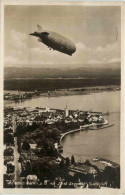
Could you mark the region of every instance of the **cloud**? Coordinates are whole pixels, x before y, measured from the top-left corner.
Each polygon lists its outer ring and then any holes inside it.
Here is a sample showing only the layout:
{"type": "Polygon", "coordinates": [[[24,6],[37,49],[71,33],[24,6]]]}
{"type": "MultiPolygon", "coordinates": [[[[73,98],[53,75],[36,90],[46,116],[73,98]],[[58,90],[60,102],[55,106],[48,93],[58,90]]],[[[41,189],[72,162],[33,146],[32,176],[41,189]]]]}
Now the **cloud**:
{"type": "Polygon", "coordinates": [[[49,48],[45,47],[46,46],[41,45],[42,43],[38,46],[40,47],[34,47],[29,49],[29,52],[33,55],[41,56],[42,55],[53,55],[53,49],[50,53],[49,48]]]}
{"type": "Polygon", "coordinates": [[[116,62],[120,61],[118,51],[120,51],[120,48],[117,43],[110,44],[108,43],[105,47],[99,46],[95,48],[93,47],[89,47],[83,43],[81,42],[77,42],[76,45],[76,51],[72,56],[72,57],[62,53],[55,51],[51,50],[51,52],[48,47],[42,43],[37,41],[36,37],[30,37],[24,33],[23,32],[19,32],[13,29],[14,30],[10,30],[9,41],[9,50],[8,55],[5,56],[5,65],[8,66],[12,65],[17,66],[41,66],[45,66],[49,64],[53,67],[59,65],[68,65],[74,67],[78,65],[79,66],[78,64],[99,64],[116,62]]]}
{"type": "Polygon", "coordinates": [[[119,58],[111,58],[113,59],[109,59],[108,62],[109,63],[120,63],[121,61],[121,59],[119,58]]]}
{"type": "Polygon", "coordinates": [[[17,49],[18,50],[22,50],[26,49],[27,45],[26,47],[26,43],[27,35],[26,37],[25,33],[18,32],[13,29],[10,31],[11,43],[12,47],[14,47],[15,51],[17,49]]]}
{"type": "Polygon", "coordinates": [[[17,57],[9,56],[5,58],[5,64],[8,64],[9,66],[14,64],[18,64],[19,60],[17,57]]]}
{"type": "Polygon", "coordinates": [[[117,43],[115,43],[109,44],[109,43],[104,47],[97,47],[96,51],[99,52],[108,52],[113,50],[117,48],[118,44],[117,46],[117,43]]]}
{"type": "Polygon", "coordinates": [[[119,58],[113,58],[108,60],[104,58],[105,59],[98,60],[94,59],[90,60],[88,60],[88,64],[103,64],[108,63],[106,64],[113,63],[120,63],[121,61],[121,59],[119,58]]]}
{"type": "Polygon", "coordinates": [[[78,49],[83,50],[87,49],[87,47],[82,43],[78,42],[76,45],[77,51],[78,49]]]}
{"type": "Polygon", "coordinates": [[[11,67],[16,66],[22,66],[20,67],[25,66],[29,66],[30,65],[29,61],[25,59],[26,60],[20,60],[18,56],[12,57],[14,56],[9,56],[5,58],[5,66],[8,66],[10,67],[13,66],[11,67]]]}
{"type": "Polygon", "coordinates": [[[104,63],[100,60],[92,59],[93,60],[88,60],[87,63],[90,64],[100,64],[104,63]]]}
{"type": "Polygon", "coordinates": [[[76,47],[77,49],[89,52],[102,52],[111,51],[115,49],[117,49],[118,46],[117,43],[115,43],[109,44],[109,43],[104,47],[100,47],[100,46],[96,48],[92,48],[88,47],[82,43],[78,42],[76,45],[76,47]]]}
{"type": "Polygon", "coordinates": [[[86,46],[85,44],[78,42],[76,45],[78,52],[76,52],[77,54],[77,58],[79,59],[83,59],[86,63],[97,64],[107,63],[116,62],[120,62],[120,57],[119,59],[120,53],[120,45],[119,47],[118,43],[114,43],[110,44],[109,43],[104,47],[98,46],[100,47],[95,48],[91,48],[86,46]],[[116,56],[116,58],[113,57],[116,56]]]}
{"type": "Polygon", "coordinates": [[[28,50],[27,43],[27,36],[23,33],[17,31],[13,29],[11,29],[9,33],[9,40],[8,38],[9,46],[9,55],[5,55],[5,65],[11,66],[21,64],[25,61],[25,55],[27,48],[28,50]]]}

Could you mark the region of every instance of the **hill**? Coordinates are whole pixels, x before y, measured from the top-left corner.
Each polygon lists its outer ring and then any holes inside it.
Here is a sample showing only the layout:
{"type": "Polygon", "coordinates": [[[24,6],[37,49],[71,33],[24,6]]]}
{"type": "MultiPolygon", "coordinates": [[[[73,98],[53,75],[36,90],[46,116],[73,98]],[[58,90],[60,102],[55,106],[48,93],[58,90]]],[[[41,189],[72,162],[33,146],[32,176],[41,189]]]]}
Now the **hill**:
{"type": "Polygon", "coordinates": [[[105,68],[94,67],[93,66],[85,67],[72,68],[68,67],[60,67],[59,65],[59,68],[30,68],[24,67],[20,68],[16,67],[6,67],[4,70],[4,79],[16,79],[23,78],[27,79],[32,78],[32,79],[45,78],[102,78],[107,77],[116,78],[120,78],[121,73],[120,72],[120,67],[114,68],[110,67],[110,66],[107,68],[106,69],[104,65],[103,67],[105,68]]]}

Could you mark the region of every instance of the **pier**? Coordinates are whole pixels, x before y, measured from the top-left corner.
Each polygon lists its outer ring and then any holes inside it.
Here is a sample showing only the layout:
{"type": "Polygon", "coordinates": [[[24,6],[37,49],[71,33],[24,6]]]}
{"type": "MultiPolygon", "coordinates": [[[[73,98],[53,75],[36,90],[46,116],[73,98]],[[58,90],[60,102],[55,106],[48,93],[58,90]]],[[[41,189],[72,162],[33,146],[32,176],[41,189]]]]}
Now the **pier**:
{"type": "MultiPolygon", "coordinates": [[[[60,141],[60,145],[62,145],[61,142],[62,140],[66,135],[81,131],[86,130],[89,128],[96,127],[97,128],[97,124],[93,123],[92,124],[80,126],[80,128],[78,129],[72,130],[65,133],[61,134],[60,141]]],[[[115,124],[108,125],[109,122],[107,122],[109,121],[105,119],[104,123],[102,123],[100,124],[104,126],[98,128],[99,129],[107,128],[114,125],[115,124]]],[[[91,128],[90,130],[92,130],[91,128]]],[[[95,130],[94,128],[93,130],[95,130]]]]}

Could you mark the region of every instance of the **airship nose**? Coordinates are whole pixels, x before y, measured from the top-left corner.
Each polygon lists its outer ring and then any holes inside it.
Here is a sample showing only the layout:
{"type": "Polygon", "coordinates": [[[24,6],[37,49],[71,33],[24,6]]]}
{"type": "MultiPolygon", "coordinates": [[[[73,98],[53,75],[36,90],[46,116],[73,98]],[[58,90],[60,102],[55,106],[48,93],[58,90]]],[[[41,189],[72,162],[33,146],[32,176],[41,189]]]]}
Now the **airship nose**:
{"type": "Polygon", "coordinates": [[[34,36],[36,35],[33,33],[28,34],[34,36]]]}

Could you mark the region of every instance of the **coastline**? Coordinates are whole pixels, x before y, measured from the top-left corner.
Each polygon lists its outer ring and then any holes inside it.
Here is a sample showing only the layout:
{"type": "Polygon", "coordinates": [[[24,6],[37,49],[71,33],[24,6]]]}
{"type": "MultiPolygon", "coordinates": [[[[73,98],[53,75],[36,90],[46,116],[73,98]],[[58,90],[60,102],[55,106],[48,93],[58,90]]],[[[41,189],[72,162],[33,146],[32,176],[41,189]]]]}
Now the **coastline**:
{"type": "MultiPolygon", "coordinates": [[[[101,129],[105,128],[109,128],[105,131],[105,134],[107,134],[110,128],[107,127],[113,126],[110,124],[109,126],[108,124],[108,120],[109,120],[110,123],[110,118],[107,120],[105,119],[101,122],[93,122],[90,124],[86,123],[87,124],[85,125],[76,126],[76,127],[77,128],[72,130],[70,129],[73,129],[69,127],[66,131],[68,132],[61,134],[61,132],[60,132],[57,140],[56,141],[58,145],[59,143],[57,150],[58,154],[58,158],[56,160],[58,164],[61,159],[62,159],[63,162],[66,162],[68,158],[69,160],[71,157],[71,156],[67,154],[67,156],[65,156],[65,145],[64,147],[65,142],[66,141],[62,142],[62,139],[66,137],[65,136],[69,134],[74,133],[81,131],[83,131],[92,134],[96,132],[98,134],[99,132],[99,134],[103,132],[103,129],[101,132],[101,129]],[[63,151],[64,148],[64,153],[62,153],[63,151]],[[100,131],[100,132],[98,131],[99,129],[100,131]],[[80,129],[77,129],[78,128],[80,129]],[[71,130],[69,131],[68,130],[71,130]]],[[[102,153],[98,154],[100,155],[94,155],[93,153],[93,157],[89,156],[89,157],[85,155],[82,161],[77,158],[77,153],[74,152],[74,149],[72,153],[71,153],[75,158],[75,160],[76,164],[74,165],[69,166],[68,172],[69,171],[73,171],[73,173],[77,173],[80,171],[76,169],[79,168],[82,174],[82,167],[85,166],[86,166],[85,163],[87,160],[90,161],[92,166],[96,164],[96,165],[100,170],[100,168],[103,164],[105,167],[108,166],[115,168],[113,169],[117,168],[117,169],[119,168],[119,164],[115,160],[111,159],[108,157],[101,155],[102,153]],[[97,162],[92,160],[97,158],[99,159],[97,162]]],[[[91,166],[88,165],[89,169],[91,169],[91,166]]],[[[31,114],[31,110],[29,110],[30,115],[31,114]]],[[[79,140],[77,137],[77,142],[79,142],[79,140]]],[[[72,141],[71,143],[71,149],[72,147],[72,141]]],[[[18,165],[16,169],[17,171],[18,169],[18,165]]],[[[51,107],[49,111],[51,112],[51,107]]],[[[32,155],[33,159],[34,158],[33,156],[33,152],[32,155]]],[[[79,100],[80,104],[82,103],[79,100]]],[[[98,112],[94,112],[95,114],[98,112]]],[[[81,123],[81,124],[85,124],[85,123],[81,123]]],[[[79,135],[81,136],[81,132],[79,135]]],[[[64,131],[62,131],[62,132],[66,132],[64,131]]],[[[31,136],[30,140],[32,138],[31,136]]],[[[31,144],[33,143],[31,142],[30,142],[31,144]]],[[[49,160],[52,161],[52,160],[53,159],[49,160]]],[[[115,92],[118,93],[120,92],[115,92]]],[[[76,136],[78,135],[73,135],[76,136]]],[[[92,142],[87,142],[90,143],[92,142]]],[[[98,94],[97,96],[99,96],[98,94]]],[[[112,120],[111,122],[112,124],[112,120]]],[[[75,128],[75,126],[73,127],[75,128]]],[[[102,94],[103,96],[103,93],[102,94]]],[[[72,100],[72,97],[71,98],[72,100]]],[[[105,100],[104,101],[105,103],[105,100]]],[[[105,104],[104,105],[105,107],[105,104]]],[[[39,107],[38,108],[39,110],[39,107]]],[[[84,136],[84,133],[83,134],[84,136]]],[[[65,170],[64,171],[65,173],[65,170]]]]}
{"type": "Polygon", "coordinates": [[[50,97],[57,97],[64,96],[79,95],[87,95],[93,93],[98,93],[108,91],[108,92],[113,91],[115,91],[120,90],[120,86],[118,85],[114,86],[110,85],[108,86],[101,86],[89,87],[75,88],[63,89],[59,89],[51,91],[45,92],[47,93],[41,93],[40,91],[40,96],[47,97],[45,96],[50,97]]]}
{"type": "MultiPolygon", "coordinates": [[[[97,124],[92,124],[94,123],[91,124],[82,126],[82,128],[77,129],[69,131],[65,133],[61,134],[60,140],[60,144],[62,147],[62,140],[66,135],[81,131],[86,130],[86,128],[93,127],[97,127],[97,124]]],[[[107,128],[111,126],[113,126],[113,124],[109,125],[107,124],[109,124],[108,120],[105,119],[104,123],[101,123],[101,125],[105,125],[97,129],[99,130],[100,129],[107,128]],[[105,126],[106,125],[108,126],[105,126]]],[[[92,129],[91,128],[91,130],[92,130],[92,129]]]]}
{"type": "Polygon", "coordinates": [[[50,90],[52,91],[47,90],[46,92],[40,91],[29,91],[31,92],[23,91],[6,90],[4,92],[4,101],[7,102],[7,101],[18,102],[25,101],[25,100],[37,98],[42,97],[58,97],[65,96],[82,95],[88,95],[92,93],[98,93],[107,92],[116,91],[120,91],[120,86],[118,85],[111,85],[107,86],[100,86],[90,87],[74,88],[60,89],[50,90]],[[23,99],[19,97],[26,94],[30,94],[31,96],[30,98],[24,97],[23,99]],[[13,95],[14,95],[18,97],[18,100],[17,98],[12,100],[11,97],[13,95]],[[6,94],[8,94],[8,99],[5,99],[6,94]]]}
{"type": "MultiPolygon", "coordinates": [[[[108,93],[109,94],[111,93],[105,92],[103,93],[97,93],[97,96],[97,97],[101,97],[100,96],[101,95],[101,96],[105,96],[106,93],[106,98],[108,93]],[[99,94],[100,94],[100,95],[98,95],[99,94]]],[[[109,107],[105,109],[105,113],[108,109],[108,111],[111,111],[111,112],[109,112],[109,114],[113,112],[112,111],[112,108],[109,107]]],[[[120,94],[119,93],[119,91],[108,91],[114,94],[120,94]]],[[[91,130],[95,130],[94,127],[89,127],[89,133],[90,131],[91,130]]],[[[50,101],[49,98],[50,97],[46,97],[45,103],[46,105],[46,101],[50,101]]],[[[91,94],[89,95],[88,96],[88,102],[90,98],[91,99],[92,94],[91,94]]],[[[74,132],[73,130],[74,133],[79,131],[81,130],[84,131],[81,129],[76,129],[78,130],[74,129],[76,131],[74,132]]],[[[26,101],[26,105],[28,101],[30,101],[30,104],[32,104],[32,100],[28,100],[26,101]]],[[[54,101],[59,98],[54,98],[53,97],[54,101]]],[[[101,99],[105,102],[105,98],[101,99]]],[[[42,104],[40,102],[39,101],[38,105],[42,104]]],[[[99,132],[97,130],[99,130],[99,128],[96,130],[96,132],[99,132]]],[[[69,134],[72,132],[67,132],[67,134],[69,134]]],[[[35,98],[35,101],[37,101],[37,98],[35,98]]],[[[95,108],[91,109],[93,110],[97,109],[95,108]]],[[[72,95],[71,97],[68,98],[72,99],[72,95]]],[[[81,103],[80,102],[82,101],[78,102],[80,105],[81,103]]],[[[103,127],[100,127],[101,130],[102,128],[103,127]]],[[[59,101],[61,98],[60,96],[59,101]]],[[[66,99],[69,97],[65,98],[67,97],[64,98],[66,99]]],[[[87,106],[89,107],[92,105],[87,106]]],[[[114,98],[114,96],[113,94],[113,98],[114,98]]],[[[78,96],[74,97],[77,98],[77,97],[78,96]]],[[[112,120],[111,124],[113,122],[112,120]]],[[[107,127],[108,126],[104,127],[107,128],[107,127]]],[[[23,101],[22,104],[23,106],[23,101]]],[[[83,104],[84,106],[84,101],[83,104]]],[[[27,105],[30,106],[31,106],[31,105],[27,105]]],[[[63,108],[64,110],[64,105],[63,108]]],[[[102,106],[101,108],[103,108],[102,106]]],[[[105,114],[107,114],[106,112],[105,114]]],[[[99,131],[101,132],[103,131],[99,131]]],[[[63,99],[63,96],[62,97],[63,99]]],[[[46,110],[46,107],[45,108],[46,110]]],[[[80,107],[79,108],[80,110],[80,107]]],[[[51,108],[50,109],[51,111],[51,108]]],[[[85,127],[84,128],[85,130],[85,127]]],[[[87,130],[87,127],[86,128],[87,130]]],[[[108,131],[107,132],[108,134],[108,131]]]]}

